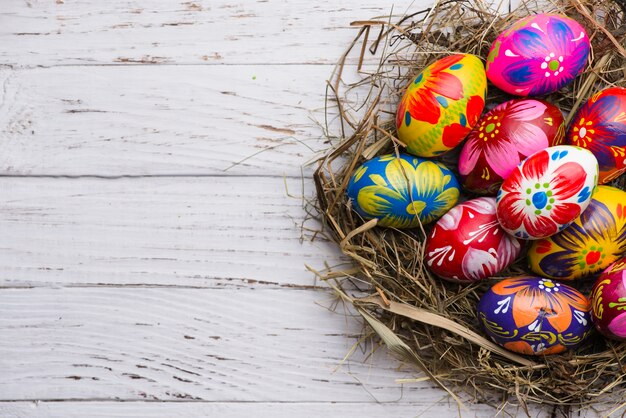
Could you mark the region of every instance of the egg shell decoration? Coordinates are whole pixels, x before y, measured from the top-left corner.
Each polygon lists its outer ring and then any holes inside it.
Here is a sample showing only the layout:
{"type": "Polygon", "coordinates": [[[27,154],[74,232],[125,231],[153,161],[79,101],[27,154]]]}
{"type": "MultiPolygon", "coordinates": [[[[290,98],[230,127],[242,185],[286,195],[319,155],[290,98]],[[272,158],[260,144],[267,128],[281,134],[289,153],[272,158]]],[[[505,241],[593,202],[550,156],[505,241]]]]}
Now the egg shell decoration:
{"type": "Polygon", "coordinates": [[[542,276],[565,280],[580,279],[599,272],[626,254],[626,192],[617,188],[606,186],[598,186],[587,208],[576,221],[562,231],[548,238],[534,241],[528,251],[528,259],[531,270],[535,273],[542,276]]]}
{"type": "Polygon", "coordinates": [[[458,165],[462,183],[465,188],[473,193],[495,195],[502,183],[520,163],[524,159],[535,152],[553,145],[559,145],[563,142],[565,134],[565,125],[563,116],[559,108],[547,102],[533,99],[516,99],[498,105],[482,117],[469,135],[460,153],[458,165]]]}
{"type": "Polygon", "coordinates": [[[445,214],[435,225],[427,241],[425,249],[425,261],[429,269],[438,276],[446,280],[464,282],[473,282],[496,274],[511,264],[518,256],[521,250],[521,245],[519,241],[506,233],[497,222],[495,197],[483,197],[470,200],[454,207],[445,214]]]}
{"type": "Polygon", "coordinates": [[[354,209],[365,219],[378,218],[380,226],[400,228],[411,228],[434,221],[439,218],[457,202],[459,195],[459,185],[453,173],[443,164],[401,153],[399,158],[394,155],[385,155],[374,158],[360,166],[351,177],[347,189],[347,195],[351,199],[354,209]]]}
{"type": "Polygon", "coordinates": [[[570,82],[584,70],[590,50],[589,39],[583,27],[573,19],[559,14],[539,14],[521,19],[499,35],[491,46],[487,60],[486,72],[489,80],[500,89],[510,94],[522,96],[540,96],[555,92],[570,82]]]}
{"type": "Polygon", "coordinates": [[[399,104],[396,119],[397,134],[400,141],[407,145],[406,151],[411,154],[424,157],[430,157],[442,154],[458,145],[467,135],[478,120],[484,108],[487,85],[484,65],[478,57],[468,54],[457,54],[445,57],[428,66],[410,83],[399,104]]]}
{"type": "Polygon", "coordinates": [[[521,163],[503,183],[497,195],[497,214],[499,222],[506,231],[519,238],[533,240],[544,238],[553,235],[567,227],[587,208],[597,184],[598,172],[598,162],[590,151],[577,147],[562,145],[548,148],[534,153],[521,163]]]}
{"type": "Polygon", "coordinates": [[[604,184],[616,178],[626,171],[626,88],[616,87],[606,89],[592,96],[578,111],[570,124],[567,136],[567,143],[588,149],[595,155],[599,163],[599,183],[604,184]]]}
{"type": "Polygon", "coordinates": [[[579,291],[571,287],[546,278],[525,276],[505,279],[498,282],[485,293],[480,300],[477,308],[479,321],[493,341],[511,351],[523,354],[538,355],[556,354],[576,347],[588,336],[592,328],[590,301],[579,291]]]}
{"type": "Polygon", "coordinates": [[[626,258],[623,258],[608,267],[598,278],[592,290],[591,296],[592,310],[592,319],[597,330],[606,337],[623,341],[626,340],[626,258]]]}

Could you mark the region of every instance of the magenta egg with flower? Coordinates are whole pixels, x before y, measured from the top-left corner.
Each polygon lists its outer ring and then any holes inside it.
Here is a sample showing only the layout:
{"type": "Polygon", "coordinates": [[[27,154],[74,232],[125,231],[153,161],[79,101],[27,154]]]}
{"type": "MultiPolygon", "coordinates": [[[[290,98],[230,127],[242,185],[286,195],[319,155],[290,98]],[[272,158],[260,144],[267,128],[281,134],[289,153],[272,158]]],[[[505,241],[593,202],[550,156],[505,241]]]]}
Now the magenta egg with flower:
{"type": "Polygon", "coordinates": [[[577,21],[563,15],[545,13],[524,18],[514,24],[498,36],[492,45],[487,60],[486,73],[489,80],[495,85],[507,93],[522,96],[537,96],[552,93],[569,83],[582,72],[586,64],[590,49],[590,43],[586,31],[577,21]]]}
{"type": "Polygon", "coordinates": [[[612,87],[595,94],[580,108],[572,120],[567,135],[568,143],[588,149],[595,155],[599,163],[600,172],[599,183],[604,184],[616,178],[626,171],[626,88],[620,87],[612,87]]]}
{"type": "Polygon", "coordinates": [[[591,307],[592,319],[596,327],[600,333],[609,338],[624,341],[626,340],[626,258],[622,258],[611,265],[599,276],[594,285],[591,295],[591,307]]]}
{"type": "Polygon", "coordinates": [[[458,167],[464,187],[469,191],[479,194],[495,195],[502,183],[520,163],[524,159],[535,152],[553,145],[559,145],[564,139],[565,128],[564,119],[559,108],[545,101],[533,99],[515,99],[498,105],[482,117],[471,132],[460,153],[458,167]]]}
{"type": "Polygon", "coordinates": [[[562,230],[574,222],[589,205],[591,201],[591,196],[596,189],[598,176],[598,162],[591,152],[582,148],[562,145],[547,148],[531,155],[519,165],[503,183],[497,195],[497,217],[502,227],[510,234],[523,239],[534,240],[548,237],[562,230]]]}

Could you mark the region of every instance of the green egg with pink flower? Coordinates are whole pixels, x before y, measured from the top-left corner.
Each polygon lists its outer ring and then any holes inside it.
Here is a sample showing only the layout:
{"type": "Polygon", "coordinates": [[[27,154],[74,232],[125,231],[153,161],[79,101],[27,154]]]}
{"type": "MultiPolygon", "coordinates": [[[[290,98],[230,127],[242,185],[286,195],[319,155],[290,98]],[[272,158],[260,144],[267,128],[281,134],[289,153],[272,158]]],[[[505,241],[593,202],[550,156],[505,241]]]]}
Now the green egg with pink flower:
{"type": "Polygon", "coordinates": [[[458,168],[464,188],[475,194],[495,196],[502,183],[525,158],[534,153],[547,147],[561,144],[564,140],[565,126],[564,119],[558,107],[546,101],[526,98],[511,100],[498,105],[483,116],[470,133],[459,155],[458,168]]]}
{"type": "Polygon", "coordinates": [[[584,70],[590,50],[590,43],[586,31],[578,22],[564,15],[556,14],[542,13],[519,20],[498,36],[492,45],[487,58],[486,73],[488,79],[496,86],[507,93],[520,96],[540,96],[553,93],[569,83],[584,70]]]}

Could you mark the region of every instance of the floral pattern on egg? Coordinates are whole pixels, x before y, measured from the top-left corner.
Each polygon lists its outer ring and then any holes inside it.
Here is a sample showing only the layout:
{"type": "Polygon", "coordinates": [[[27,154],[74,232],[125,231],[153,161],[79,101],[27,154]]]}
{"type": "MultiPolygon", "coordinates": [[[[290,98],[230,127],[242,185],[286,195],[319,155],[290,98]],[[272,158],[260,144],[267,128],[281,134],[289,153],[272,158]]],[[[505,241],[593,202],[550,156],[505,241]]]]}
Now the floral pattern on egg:
{"type": "Polygon", "coordinates": [[[497,222],[495,197],[483,197],[470,200],[454,207],[445,214],[435,225],[426,243],[425,252],[425,262],[429,269],[438,276],[448,281],[470,282],[477,281],[496,274],[511,264],[517,257],[521,250],[520,242],[506,233],[497,222]]]}
{"type": "Polygon", "coordinates": [[[598,160],[600,169],[599,184],[605,184],[616,178],[626,171],[626,88],[620,87],[606,89],[592,96],[578,111],[572,120],[567,135],[568,143],[588,149],[595,155],[598,160]]]}
{"type": "Polygon", "coordinates": [[[411,82],[399,103],[396,115],[396,124],[398,139],[407,146],[406,151],[411,154],[423,157],[431,157],[442,154],[457,146],[467,135],[478,120],[484,108],[487,84],[483,62],[478,57],[468,54],[455,54],[440,59],[428,66],[411,82]]]}
{"type": "Polygon", "coordinates": [[[577,346],[585,340],[591,331],[592,323],[590,313],[591,306],[589,300],[577,290],[571,287],[546,278],[524,276],[504,279],[498,282],[482,296],[477,307],[479,320],[492,340],[507,349],[518,353],[532,355],[544,355],[560,353],[577,346]]]}
{"type": "Polygon", "coordinates": [[[510,94],[525,96],[538,96],[555,92],[573,80],[585,67],[590,49],[589,39],[583,27],[573,19],[559,14],[540,14],[523,18],[498,36],[494,42],[488,55],[486,72],[489,80],[499,88],[510,94]]]}
{"type": "Polygon", "coordinates": [[[622,341],[626,341],[626,258],[622,258],[611,265],[599,276],[595,283],[591,294],[592,310],[592,318],[597,330],[607,337],[622,341]]]}
{"type": "Polygon", "coordinates": [[[547,238],[535,241],[531,245],[528,252],[529,266],[534,273],[547,277],[564,280],[580,279],[599,272],[621,257],[626,254],[626,192],[610,186],[598,186],[589,205],[576,221],[559,233],[547,238]]]}
{"type": "Polygon", "coordinates": [[[355,171],[348,184],[347,193],[356,212],[366,219],[378,218],[380,226],[400,228],[411,228],[437,220],[456,203],[460,193],[458,183],[453,173],[444,164],[405,154],[399,156],[391,155],[383,155],[366,162],[355,171]]]}
{"type": "Polygon", "coordinates": [[[483,116],[470,134],[461,151],[458,165],[462,183],[466,189],[474,193],[495,195],[503,180],[507,178],[522,160],[535,152],[553,145],[558,145],[563,141],[565,132],[564,118],[557,107],[547,102],[533,99],[517,99],[500,104],[483,116]]]}
{"type": "Polygon", "coordinates": [[[553,235],[567,227],[587,208],[597,184],[598,164],[592,153],[585,149],[569,146],[554,146],[538,152],[530,156],[520,164],[504,182],[497,195],[497,214],[499,222],[506,231],[519,238],[533,240],[547,237],[553,235]]]}

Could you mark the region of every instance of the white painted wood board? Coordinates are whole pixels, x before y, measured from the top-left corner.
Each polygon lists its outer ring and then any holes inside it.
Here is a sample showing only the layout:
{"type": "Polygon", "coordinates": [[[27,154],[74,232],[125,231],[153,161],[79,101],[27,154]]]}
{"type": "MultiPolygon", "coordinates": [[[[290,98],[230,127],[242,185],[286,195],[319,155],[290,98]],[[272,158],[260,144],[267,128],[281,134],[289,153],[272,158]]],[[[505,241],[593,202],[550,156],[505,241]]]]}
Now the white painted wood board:
{"type": "Polygon", "coordinates": [[[417,9],[419,2],[404,0],[392,3],[369,0],[344,2],[295,0],[183,1],[161,0],[140,1],[118,0],[99,2],[88,0],[72,1],[4,0],[0,12],[0,43],[4,46],[0,52],[0,64],[19,66],[38,66],[104,64],[263,64],[334,64],[359,29],[351,27],[349,22],[379,17],[386,21],[393,9],[396,15],[404,13],[411,3],[417,9]]]}
{"type": "MultiPolygon", "coordinates": [[[[343,418],[388,417],[408,418],[493,416],[496,411],[491,407],[484,405],[473,405],[470,411],[458,411],[457,406],[445,398],[438,401],[419,401],[408,403],[386,402],[382,403],[366,402],[258,402],[251,403],[213,402],[126,402],[122,403],[106,402],[65,402],[61,403],[41,402],[32,402],[0,403],[0,415],[9,418],[18,418],[33,417],[37,418],[52,417],[61,415],[65,418],[126,418],[130,417],[143,418],[155,418],[159,417],[184,418],[224,417],[237,418],[263,417],[274,418],[300,418],[339,417],[343,418]]],[[[580,417],[590,417],[596,414],[583,413],[580,417]]],[[[510,413],[515,414],[514,408],[510,413]]]]}
{"type": "Polygon", "coordinates": [[[326,82],[333,67],[300,65],[286,66],[263,65],[211,66],[168,66],[83,67],[77,66],[22,70],[0,69],[0,145],[3,151],[0,155],[0,174],[17,175],[98,175],[102,176],[143,175],[227,175],[300,176],[302,166],[327,147],[323,142],[324,108],[326,82]]]}
{"type": "MultiPolygon", "coordinates": [[[[409,402],[443,395],[430,384],[403,387],[394,380],[418,376],[411,368],[395,373],[382,352],[365,363],[352,361],[341,367],[342,360],[361,331],[358,323],[324,309],[334,301],[328,292],[260,289],[253,290],[223,289],[72,288],[42,289],[6,289],[0,292],[0,369],[3,377],[0,381],[0,400],[205,400],[225,402],[371,402],[409,402]]],[[[358,350],[354,360],[365,360],[365,354],[358,350]]]]}
{"type": "Polygon", "coordinates": [[[305,222],[304,198],[314,196],[310,179],[246,176],[220,177],[153,177],[112,179],[90,178],[0,178],[0,287],[100,285],[222,287],[304,287],[317,285],[314,275],[305,268],[305,263],[316,269],[345,262],[335,246],[320,235],[311,242],[309,232],[302,229],[320,230],[320,225],[313,220],[305,222]]]}

